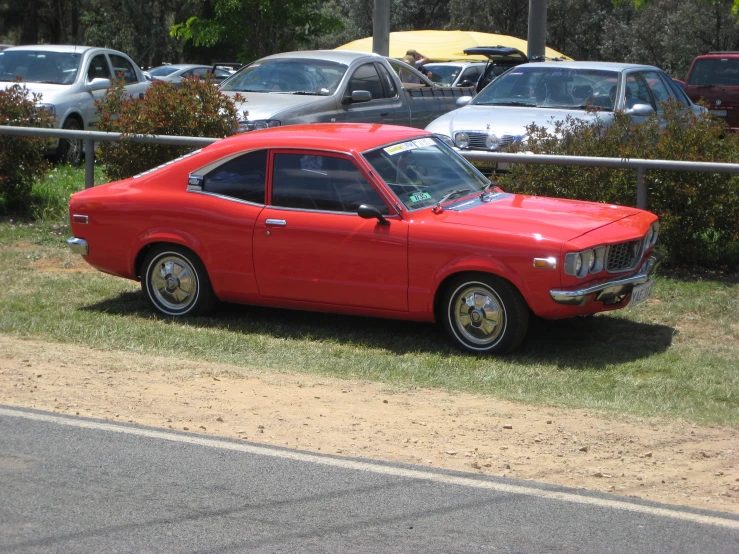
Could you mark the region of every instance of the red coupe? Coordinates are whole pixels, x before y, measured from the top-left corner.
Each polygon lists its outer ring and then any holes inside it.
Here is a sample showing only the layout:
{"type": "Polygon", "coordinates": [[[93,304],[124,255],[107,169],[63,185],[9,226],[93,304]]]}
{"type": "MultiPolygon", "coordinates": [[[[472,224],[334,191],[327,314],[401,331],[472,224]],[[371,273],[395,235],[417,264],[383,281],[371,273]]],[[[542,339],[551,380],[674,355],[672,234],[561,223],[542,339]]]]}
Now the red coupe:
{"type": "Polygon", "coordinates": [[[201,315],[218,301],[443,323],[451,339],[467,351],[503,353],[514,350],[524,339],[531,314],[554,320],[616,309],[643,302],[652,291],[652,275],[658,263],[652,251],[657,240],[658,219],[654,214],[631,207],[509,194],[492,185],[480,172],[433,134],[417,129],[384,125],[327,123],[268,129],[231,137],[138,176],[75,193],[70,200],[71,248],[100,271],[141,282],[144,293],[155,309],[169,316],[201,315]]]}

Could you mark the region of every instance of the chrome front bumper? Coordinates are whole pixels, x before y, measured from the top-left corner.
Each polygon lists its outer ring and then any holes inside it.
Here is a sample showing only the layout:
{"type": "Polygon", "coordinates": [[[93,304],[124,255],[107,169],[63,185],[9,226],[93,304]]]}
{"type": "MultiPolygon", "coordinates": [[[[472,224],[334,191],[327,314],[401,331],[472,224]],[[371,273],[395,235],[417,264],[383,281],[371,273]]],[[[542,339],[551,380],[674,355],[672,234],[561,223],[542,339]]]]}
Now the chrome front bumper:
{"type": "Polygon", "coordinates": [[[82,255],[84,256],[88,254],[89,250],[88,244],[86,240],[74,237],[71,237],[66,241],[70,249],[73,253],[82,255]]]}
{"type": "Polygon", "coordinates": [[[661,255],[654,253],[642,265],[637,273],[628,277],[620,278],[575,290],[549,290],[554,301],[560,304],[580,306],[586,304],[591,297],[595,301],[602,301],[607,303],[631,292],[634,286],[647,282],[654,274],[661,261],[661,255]]]}

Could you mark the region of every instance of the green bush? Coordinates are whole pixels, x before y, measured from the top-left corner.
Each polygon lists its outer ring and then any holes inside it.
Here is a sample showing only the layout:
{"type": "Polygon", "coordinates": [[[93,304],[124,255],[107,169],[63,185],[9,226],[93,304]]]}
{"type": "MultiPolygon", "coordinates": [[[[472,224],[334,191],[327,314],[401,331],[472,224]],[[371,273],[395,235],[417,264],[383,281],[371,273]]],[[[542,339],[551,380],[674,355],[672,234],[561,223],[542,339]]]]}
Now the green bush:
{"type": "MultiPolygon", "coordinates": [[[[22,216],[28,215],[30,208],[30,195],[35,181],[44,177],[49,165],[43,155],[49,139],[40,137],[28,137],[0,134],[0,214],[22,216]]],[[[36,106],[40,99],[40,95],[30,93],[23,83],[15,83],[0,92],[0,125],[30,127],[53,127],[54,117],[46,110],[39,110],[36,106]]]]}
{"type": "MultiPolygon", "coordinates": [[[[713,118],[696,116],[671,103],[664,105],[665,112],[661,124],[654,115],[642,124],[634,124],[628,116],[617,112],[613,125],[607,127],[600,119],[591,124],[572,118],[559,122],[550,130],[533,125],[528,128],[529,139],[525,149],[534,153],[631,159],[652,159],[739,163],[739,134],[727,132],[724,123],[713,118]]],[[[739,269],[739,175],[699,172],[649,170],[644,176],[648,191],[648,209],[658,215],[661,221],[660,248],[675,263],[739,269]]],[[[636,171],[591,167],[559,166],[521,164],[512,167],[500,180],[501,187],[511,192],[571,198],[636,206],[636,171]]]]}
{"type": "MultiPolygon", "coordinates": [[[[222,138],[234,133],[238,125],[237,112],[233,102],[219,91],[212,81],[196,79],[184,79],[179,89],[169,82],[156,81],[149,87],[143,97],[132,97],[127,94],[121,81],[114,81],[104,97],[96,102],[99,115],[98,130],[123,133],[222,138]]],[[[138,143],[124,140],[120,142],[102,142],[97,158],[106,166],[104,170],[107,177],[114,180],[127,178],[157,166],[192,151],[196,147],[138,143]]]]}

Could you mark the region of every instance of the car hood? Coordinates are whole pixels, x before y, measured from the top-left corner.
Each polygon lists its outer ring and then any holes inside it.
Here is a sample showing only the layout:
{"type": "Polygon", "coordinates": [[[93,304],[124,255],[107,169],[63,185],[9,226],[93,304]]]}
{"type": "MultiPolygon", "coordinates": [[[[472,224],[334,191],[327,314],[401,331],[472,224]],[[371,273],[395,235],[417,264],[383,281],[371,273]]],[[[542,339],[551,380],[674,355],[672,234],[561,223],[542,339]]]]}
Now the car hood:
{"type": "Polygon", "coordinates": [[[564,120],[569,116],[586,121],[593,121],[598,117],[602,120],[612,117],[610,112],[602,112],[590,113],[583,110],[518,107],[469,105],[445,114],[430,124],[426,129],[433,132],[446,134],[450,136],[452,132],[469,131],[491,132],[499,136],[507,135],[518,136],[526,135],[526,127],[532,124],[549,129],[554,128],[554,121],[564,120]]]}
{"type": "MultiPolygon", "coordinates": [[[[31,83],[23,82],[22,84],[27,88],[30,93],[41,95],[40,103],[54,103],[56,97],[69,91],[70,85],[51,84],[41,83],[31,83]]],[[[4,82],[2,84],[5,89],[16,83],[4,82]]]]}
{"type": "Polygon", "coordinates": [[[451,224],[490,229],[513,234],[532,236],[540,240],[569,241],[596,229],[640,212],[637,208],[590,202],[553,198],[500,193],[487,202],[481,202],[478,197],[464,199],[449,206],[439,214],[447,224],[451,224]]]}
{"type": "Polygon", "coordinates": [[[293,110],[298,107],[307,106],[320,102],[325,102],[328,96],[317,95],[313,96],[309,95],[303,95],[272,93],[240,93],[233,91],[222,91],[223,94],[233,99],[238,93],[246,100],[241,102],[236,102],[236,107],[239,112],[246,111],[250,120],[255,120],[268,119],[281,112],[288,109],[293,110]]]}

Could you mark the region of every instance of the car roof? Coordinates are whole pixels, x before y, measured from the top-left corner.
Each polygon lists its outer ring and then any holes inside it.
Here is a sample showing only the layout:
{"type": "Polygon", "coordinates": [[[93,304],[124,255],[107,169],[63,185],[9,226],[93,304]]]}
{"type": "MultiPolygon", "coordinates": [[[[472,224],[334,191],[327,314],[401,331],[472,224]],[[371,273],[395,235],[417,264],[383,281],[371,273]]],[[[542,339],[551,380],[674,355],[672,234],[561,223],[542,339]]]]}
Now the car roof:
{"type": "Polygon", "coordinates": [[[383,58],[378,54],[345,50],[308,50],[302,51],[287,52],[271,55],[261,59],[318,59],[336,62],[348,65],[358,59],[372,57],[383,58]]]}
{"type": "MultiPolygon", "coordinates": [[[[12,50],[17,51],[23,50],[30,51],[66,52],[76,53],[80,53],[97,48],[97,47],[74,45],[60,45],[39,44],[33,45],[14,46],[5,50],[6,51],[12,50]]],[[[109,50],[108,48],[103,50],[109,50]]]]}
{"type": "Polygon", "coordinates": [[[424,66],[438,65],[447,66],[463,66],[478,65],[485,66],[488,62],[484,61],[472,60],[461,60],[457,61],[431,62],[424,64],[424,66]]]}
{"type": "Polygon", "coordinates": [[[648,69],[662,71],[661,69],[655,66],[647,65],[616,62],[584,61],[551,61],[547,62],[531,62],[517,67],[544,67],[556,70],[557,68],[576,69],[585,69],[604,70],[620,72],[632,69],[648,69]]]}
{"type": "Polygon", "coordinates": [[[162,64],[164,65],[157,66],[151,69],[157,69],[162,67],[166,67],[173,68],[179,70],[204,67],[202,68],[211,68],[212,66],[204,64],[162,64]]]}
{"type": "Polygon", "coordinates": [[[235,145],[238,149],[267,148],[284,148],[315,149],[318,145],[319,149],[347,153],[355,151],[361,152],[391,143],[420,137],[431,136],[430,132],[421,129],[391,125],[355,123],[316,123],[293,125],[248,132],[224,139],[212,146],[220,144],[232,150],[235,145]]]}

